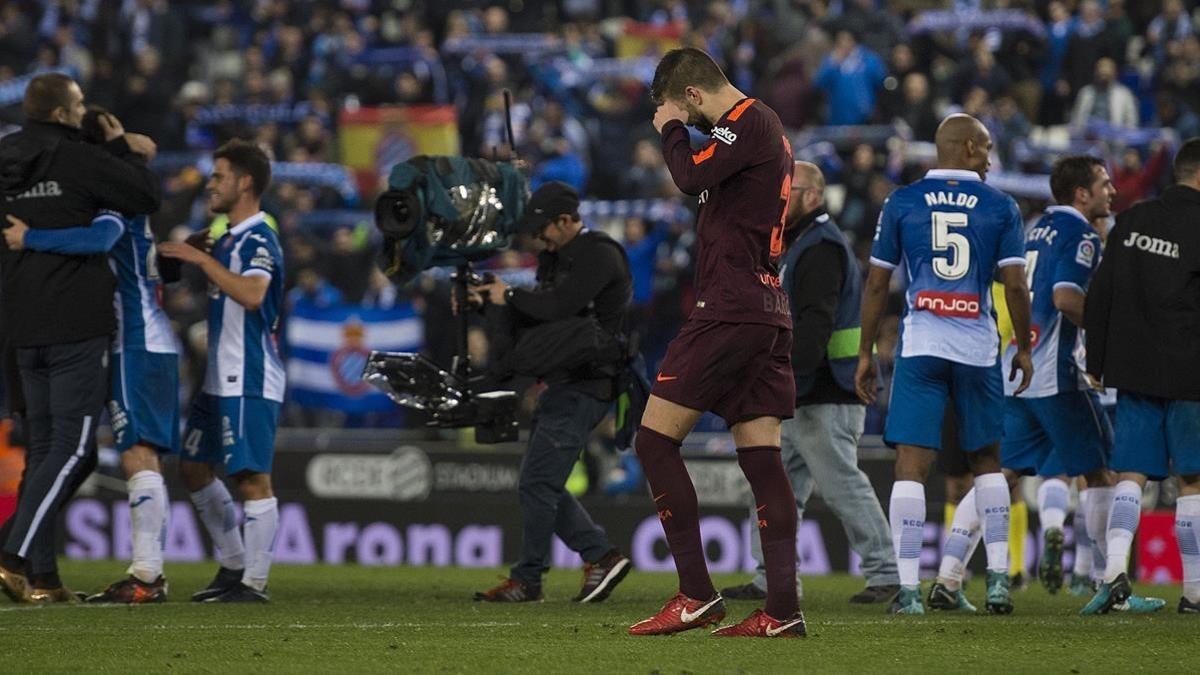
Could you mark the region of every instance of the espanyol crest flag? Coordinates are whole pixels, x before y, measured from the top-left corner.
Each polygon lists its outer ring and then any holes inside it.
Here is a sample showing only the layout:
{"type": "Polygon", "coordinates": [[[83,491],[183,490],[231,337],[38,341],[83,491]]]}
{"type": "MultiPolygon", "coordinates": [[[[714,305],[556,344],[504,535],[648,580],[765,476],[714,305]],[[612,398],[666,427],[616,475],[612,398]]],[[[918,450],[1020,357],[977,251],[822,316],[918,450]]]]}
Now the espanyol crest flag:
{"type": "Polygon", "coordinates": [[[354,306],[321,307],[301,299],[293,308],[286,326],[287,370],[291,400],[302,406],[328,408],[354,413],[390,410],[396,405],[385,395],[361,380],[361,376],[371,351],[417,352],[422,347],[423,321],[410,304],[405,304],[387,309],[371,309],[354,306]]]}

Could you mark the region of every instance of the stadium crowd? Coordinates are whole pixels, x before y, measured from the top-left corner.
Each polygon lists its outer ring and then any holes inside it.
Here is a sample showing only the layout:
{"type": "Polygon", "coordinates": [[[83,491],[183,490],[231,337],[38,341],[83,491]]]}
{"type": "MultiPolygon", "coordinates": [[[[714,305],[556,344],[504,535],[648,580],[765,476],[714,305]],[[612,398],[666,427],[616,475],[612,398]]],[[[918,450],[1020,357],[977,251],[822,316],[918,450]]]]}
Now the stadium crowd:
{"type": "MultiPolygon", "coordinates": [[[[1031,217],[1049,200],[1044,174],[1059,154],[1084,151],[1106,157],[1118,192],[1117,211],[1155,192],[1166,182],[1168,152],[1177,139],[1200,134],[1200,49],[1195,2],[912,0],[593,0],[512,4],[355,1],[28,0],[0,7],[0,126],[20,123],[20,94],[29,76],[58,68],[78,78],[89,100],[114,110],[127,129],[155,138],[165,202],[151,224],[159,238],[179,238],[209,223],[203,200],[204,154],[232,137],[253,137],[275,161],[310,169],[278,176],[263,204],[277,218],[288,259],[288,300],[380,306],[409,303],[427,314],[425,349],[444,362],[452,343],[444,334],[445,283],[431,278],[398,290],[373,268],[375,239],[367,211],[383,181],[346,188],[338,139],[338,112],[372,105],[453,105],[462,153],[489,156],[504,146],[500,91],[513,90],[516,150],[533,165],[533,185],[562,179],[585,195],[584,217],[626,242],[634,266],[636,319],[647,330],[642,344],[652,366],[684,317],[692,286],[692,208],[670,181],[649,120],[654,110],[646,91],[657,53],[673,45],[699,46],[714,55],[736,86],[768,103],[792,132],[797,158],[815,162],[829,179],[829,210],[864,257],[883,201],[895,186],[909,182],[933,163],[932,132],[945,113],[963,111],[982,119],[996,141],[992,171],[1031,217]]],[[[203,279],[195,275],[167,292],[166,303],[189,357],[192,388],[203,368],[203,279]]],[[[294,425],[329,420],[328,414],[290,407],[284,417],[294,425]]],[[[531,255],[497,256],[494,267],[532,270],[531,255]]],[[[896,334],[894,318],[883,328],[884,355],[896,334]]],[[[872,410],[867,431],[881,429],[881,410],[872,410]]]]}

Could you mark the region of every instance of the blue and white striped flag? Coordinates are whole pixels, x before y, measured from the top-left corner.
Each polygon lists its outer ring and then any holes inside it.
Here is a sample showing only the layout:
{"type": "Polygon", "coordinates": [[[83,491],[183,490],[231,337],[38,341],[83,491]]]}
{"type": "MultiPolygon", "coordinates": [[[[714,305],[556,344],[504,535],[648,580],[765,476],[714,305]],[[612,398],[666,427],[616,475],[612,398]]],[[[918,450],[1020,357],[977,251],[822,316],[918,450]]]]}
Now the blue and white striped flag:
{"type": "Polygon", "coordinates": [[[286,325],[287,371],[291,400],[302,406],[326,408],[355,413],[389,410],[396,405],[385,395],[361,380],[361,376],[371,350],[417,352],[422,345],[423,321],[410,304],[400,305],[390,309],[369,309],[356,306],[319,307],[302,299],[292,309],[286,325]]]}

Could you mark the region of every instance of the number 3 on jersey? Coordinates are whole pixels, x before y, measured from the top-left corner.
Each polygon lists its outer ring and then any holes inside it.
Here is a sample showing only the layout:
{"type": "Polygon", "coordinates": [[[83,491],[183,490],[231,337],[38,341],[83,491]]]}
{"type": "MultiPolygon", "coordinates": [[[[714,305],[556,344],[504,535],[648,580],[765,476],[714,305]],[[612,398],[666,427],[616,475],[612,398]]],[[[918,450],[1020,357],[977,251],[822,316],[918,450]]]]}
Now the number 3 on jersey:
{"type": "Polygon", "coordinates": [[[968,226],[968,217],[966,213],[936,211],[931,213],[932,225],[932,249],[934,253],[945,252],[948,256],[934,258],[932,262],[933,271],[940,278],[953,281],[963,278],[968,273],[970,264],[970,243],[965,235],[951,231],[951,228],[959,228],[968,226]]]}

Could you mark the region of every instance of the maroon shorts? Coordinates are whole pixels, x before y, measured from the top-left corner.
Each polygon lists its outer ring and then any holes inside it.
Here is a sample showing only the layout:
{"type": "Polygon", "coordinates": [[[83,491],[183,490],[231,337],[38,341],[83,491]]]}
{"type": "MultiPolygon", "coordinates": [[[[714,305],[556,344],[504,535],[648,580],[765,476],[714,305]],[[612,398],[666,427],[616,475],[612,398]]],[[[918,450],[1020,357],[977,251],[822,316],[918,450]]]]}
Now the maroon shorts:
{"type": "Polygon", "coordinates": [[[689,320],[670,344],[651,392],[655,396],[692,409],[712,412],[723,418],[729,426],[763,416],[792,418],[795,406],[795,382],[790,360],[792,342],[790,329],[765,324],[720,322],[707,320],[689,320]]]}

